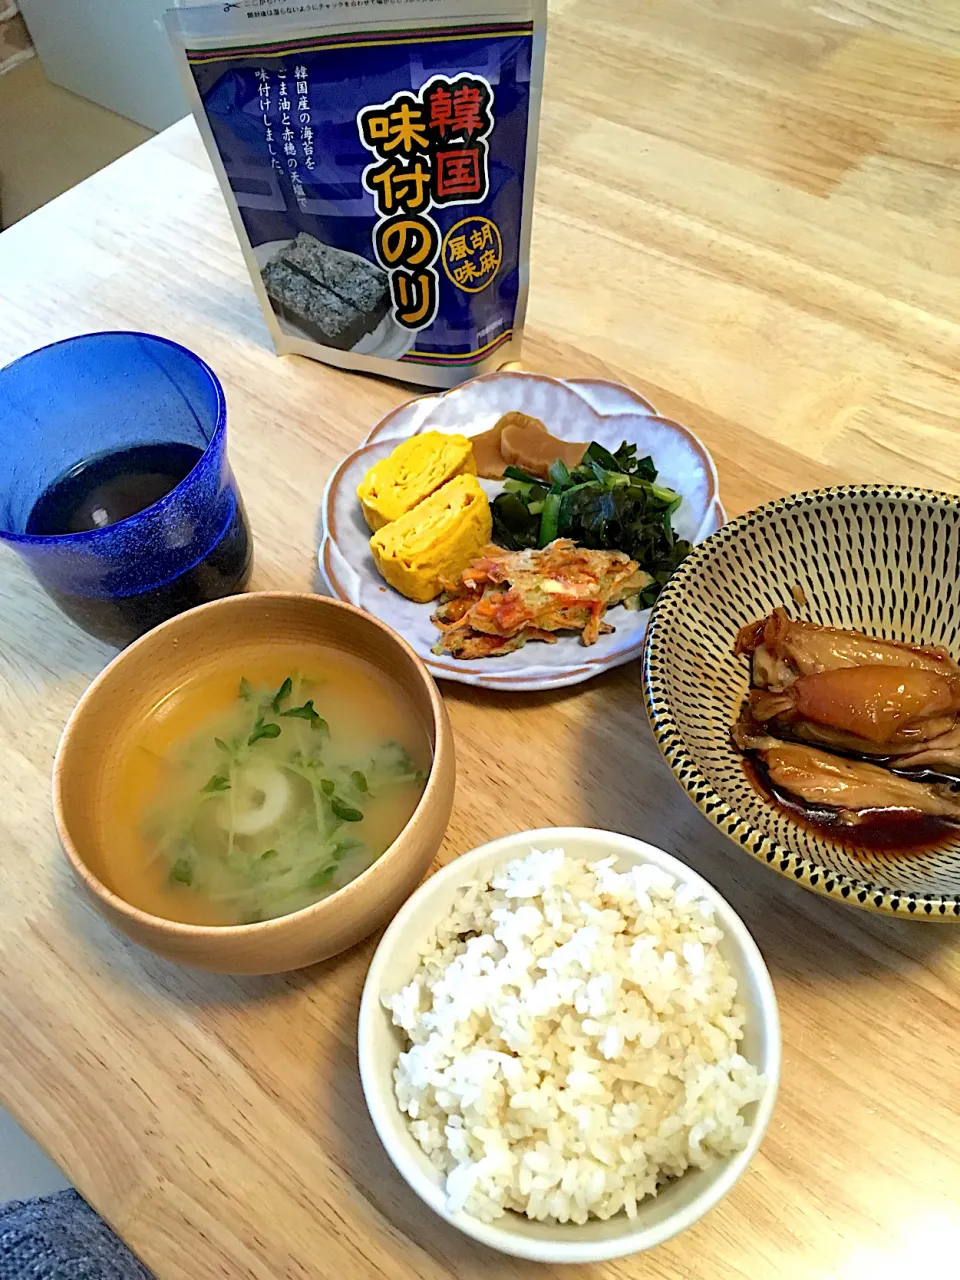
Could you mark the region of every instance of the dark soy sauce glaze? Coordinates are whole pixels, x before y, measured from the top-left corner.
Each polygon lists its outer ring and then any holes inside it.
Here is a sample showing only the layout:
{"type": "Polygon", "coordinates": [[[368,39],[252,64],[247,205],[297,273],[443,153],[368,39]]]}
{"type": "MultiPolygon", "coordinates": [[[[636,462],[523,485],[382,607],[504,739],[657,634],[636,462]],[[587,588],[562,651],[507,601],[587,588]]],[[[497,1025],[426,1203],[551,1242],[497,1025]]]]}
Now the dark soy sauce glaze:
{"type": "MultiPolygon", "coordinates": [[[[203,455],[199,448],[177,442],[138,446],[82,461],[50,485],[40,496],[27,519],[25,532],[36,537],[75,534],[106,528],[145,509],[165,496],[191,472],[203,455]]],[[[250,540],[242,506],[238,503],[233,518],[219,540],[187,572],[155,588],[128,596],[102,597],[80,596],[46,588],[59,607],[87,632],[121,647],[166,619],[195,606],[242,590],[249,577],[252,560],[250,540]]]]}
{"type": "MultiPolygon", "coordinates": [[[[843,846],[853,853],[877,853],[889,855],[908,855],[931,851],[960,838],[960,824],[947,818],[899,809],[864,810],[861,822],[854,824],[844,823],[835,809],[810,805],[771,783],[766,765],[753,751],[742,752],[744,772],[756,790],[769,802],[803,828],[843,846]]],[[[957,785],[958,778],[917,771],[911,774],[900,774],[925,782],[938,782],[957,785]]],[[[875,757],[852,757],[880,763],[875,757]]]]}

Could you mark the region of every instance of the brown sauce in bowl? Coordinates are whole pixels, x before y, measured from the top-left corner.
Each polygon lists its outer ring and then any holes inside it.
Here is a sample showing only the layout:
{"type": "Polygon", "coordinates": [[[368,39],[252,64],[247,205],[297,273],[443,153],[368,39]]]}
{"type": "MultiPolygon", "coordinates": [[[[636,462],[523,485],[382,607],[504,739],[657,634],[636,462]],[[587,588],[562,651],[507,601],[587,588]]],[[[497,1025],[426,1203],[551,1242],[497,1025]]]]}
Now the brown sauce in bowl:
{"type": "MultiPolygon", "coordinates": [[[[810,805],[771,783],[766,766],[756,753],[747,751],[742,761],[745,774],[757,792],[782,813],[808,831],[840,845],[854,853],[877,853],[890,856],[908,856],[933,851],[960,838],[960,823],[945,817],[896,808],[890,808],[862,811],[859,822],[845,821],[838,810],[823,806],[810,805]]],[[[921,781],[957,784],[958,778],[928,772],[908,775],[921,781]]],[[[880,763],[874,757],[871,763],[880,763]]]]}

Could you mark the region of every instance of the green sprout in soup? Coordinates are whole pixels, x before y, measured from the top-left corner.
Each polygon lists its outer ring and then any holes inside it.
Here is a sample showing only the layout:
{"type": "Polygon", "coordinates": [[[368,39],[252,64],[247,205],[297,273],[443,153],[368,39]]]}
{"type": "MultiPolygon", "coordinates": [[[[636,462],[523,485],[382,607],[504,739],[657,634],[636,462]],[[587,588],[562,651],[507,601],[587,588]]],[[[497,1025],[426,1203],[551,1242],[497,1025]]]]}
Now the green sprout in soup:
{"type": "Polygon", "coordinates": [[[177,784],[147,816],[144,829],[165,870],[168,890],[201,896],[222,923],[263,921],[302,908],[336,891],[367,868],[392,842],[409,819],[424,788],[426,775],[405,745],[387,737],[378,740],[373,725],[366,740],[342,713],[325,715],[323,684],[292,674],[273,689],[259,689],[246,677],[240,680],[236,700],[215,727],[185,743],[176,760],[177,784]]]}

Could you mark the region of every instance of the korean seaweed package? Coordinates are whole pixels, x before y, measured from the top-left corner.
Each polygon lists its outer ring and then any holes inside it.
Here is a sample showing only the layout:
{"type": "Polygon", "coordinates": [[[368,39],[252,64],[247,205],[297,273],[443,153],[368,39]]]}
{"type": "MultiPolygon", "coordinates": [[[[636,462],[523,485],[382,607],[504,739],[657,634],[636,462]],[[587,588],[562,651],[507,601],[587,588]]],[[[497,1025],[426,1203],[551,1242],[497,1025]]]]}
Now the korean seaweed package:
{"type": "Polygon", "coordinates": [[[518,357],[526,303],[531,212],[544,47],[546,0],[244,0],[175,8],[165,15],[197,121],[226,197],[277,350],[435,387],[448,387],[518,357]]]}

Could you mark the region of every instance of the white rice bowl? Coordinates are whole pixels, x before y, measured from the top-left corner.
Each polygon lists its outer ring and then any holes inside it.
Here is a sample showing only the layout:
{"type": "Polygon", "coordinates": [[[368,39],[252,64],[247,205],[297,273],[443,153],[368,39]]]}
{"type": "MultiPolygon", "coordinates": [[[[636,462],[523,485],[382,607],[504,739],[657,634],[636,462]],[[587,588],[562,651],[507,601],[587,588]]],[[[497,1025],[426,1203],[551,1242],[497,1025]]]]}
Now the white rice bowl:
{"type": "Polygon", "coordinates": [[[722,938],[711,904],[656,866],[636,866],[618,873],[613,856],[591,863],[554,848],[508,862],[486,884],[469,884],[428,945],[412,982],[383,1001],[411,1043],[393,1072],[397,1099],[420,1146],[446,1178],[447,1207],[490,1221],[513,1209],[532,1218],[581,1223],[621,1212],[635,1218],[638,1203],[667,1179],[741,1150],[749,1133],[741,1109],[762,1097],[765,1079],[738,1051],[744,1017],[735,981],[717,946],[722,938]]]}
{"type": "Polygon", "coordinates": [[[550,1261],[590,1261],[619,1256],[660,1242],[698,1219],[729,1190],[749,1163],[770,1117],[779,1073],[779,1027],[772,987],[760,956],[743,925],[715,890],[687,867],[651,846],[613,833],[571,828],[504,838],[461,857],[419,888],[387,930],[371,966],[361,1007],[359,1037],[361,1078],[373,1120],[396,1167],[431,1207],[470,1235],[509,1253],[550,1261]]]}

